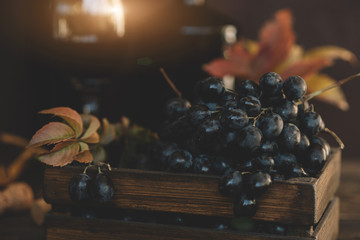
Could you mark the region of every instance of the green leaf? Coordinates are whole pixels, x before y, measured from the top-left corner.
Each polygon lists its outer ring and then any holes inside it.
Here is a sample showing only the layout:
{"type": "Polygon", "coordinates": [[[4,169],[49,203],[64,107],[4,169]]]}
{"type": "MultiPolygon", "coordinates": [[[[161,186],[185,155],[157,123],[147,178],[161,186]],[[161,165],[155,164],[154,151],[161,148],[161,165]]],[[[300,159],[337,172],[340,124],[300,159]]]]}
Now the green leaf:
{"type": "Polygon", "coordinates": [[[77,138],[78,137],[81,135],[81,134],[83,130],[83,124],[81,116],[74,110],[70,108],[66,107],[57,107],[49,109],[40,111],[39,113],[42,114],[51,114],[60,117],[66,121],[74,130],[77,138]]]}
{"type": "Polygon", "coordinates": [[[65,147],[58,151],[52,152],[48,154],[44,155],[38,157],[40,161],[48,165],[55,166],[64,166],[71,163],[74,159],[75,156],[79,153],[79,149],[80,147],[78,142],[73,142],[73,143],[65,147]]]}
{"type": "Polygon", "coordinates": [[[34,134],[34,135],[30,141],[28,147],[37,147],[48,144],[53,144],[71,139],[75,137],[75,133],[73,129],[67,125],[63,123],[57,122],[52,122],[44,126],[34,134]]]}
{"type": "Polygon", "coordinates": [[[80,147],[80,151],[90,150],[89,149],[89,148],[88,144],[83,142],[79,142],[80,147]]]}
{"type": "Polygon", "coordinates": [[[82,120],[85,126],[88,126],[86,130],[82,136],[81,139],[86,139],[94,135],[94,134],[100,126],[100,121],[95,117],[91,115],[81,115],[82,120]]]}

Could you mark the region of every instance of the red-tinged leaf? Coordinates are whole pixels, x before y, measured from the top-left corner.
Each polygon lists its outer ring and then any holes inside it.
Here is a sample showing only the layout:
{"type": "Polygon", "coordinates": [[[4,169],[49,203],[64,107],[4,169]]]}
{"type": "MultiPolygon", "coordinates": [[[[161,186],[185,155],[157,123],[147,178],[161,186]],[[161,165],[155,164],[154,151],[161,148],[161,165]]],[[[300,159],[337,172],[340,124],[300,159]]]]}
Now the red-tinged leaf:
{"type": "MultiPolygon", "coordinates": [[[[345,111],[349,109],[349,105],[345,97],[345,95],[340,87],[336,87],[323,93],[317,96],[316,99],[320,100],[325,102],[336,106],[342,110],[345,111]]],[[[308,91],[310,92],[314,92],[322,89],[331,85],[335,82],[335,80],[328,76],[324,74],[318,74],[313,76],[307,80],[308,91]]]]}
{"type": "Polygon", "coordinates": [[[82,139],[80,140],[86,143],[93,144],[99,143],[100,139],[100,137],[98,133],[96,132],[94,132],[93,135],[92,135],[89,137],[85,139],[82,139]]]}
{"type": "Polygon", "coordinates": [[[252,55],[244,48],[245,42],[242,41],[235,44],[231,47],[227,49],[225,53],[226,59],[216,59],[207,64],[203,66],[203,70],[209,73],[210,75],[218,77],[222,77],[226,75],[233,75],[242,77],[246,78],[250,74],[251,70],[251,63],[252,55]]]}
{"type": "Polygon", "coordinates": [[[89,150],[84,150],[86,151],[83,151],[78,154],[74,157],[74,161],[75,160],[81,163],[91,163],[93,161],[93,157],[89,150]]]}
{"type": "Polygon", "coordinates": [[[52,122],[44,126],[34,134],[34,135],[30,141],[28,147],[36,147],[48,144],[53,144],[67,140],[75,137],[75,133],[73,129],[67,125],[63,123],[57,122],[52,122]]]}
{"type": "Polygon", "coordinates": [[[116,133],[115,126],[109,123],[109,121],[105,118],[103,118],[102,121],[102,130],[100,136],[100,142],[102,145],[106,145],[112,142],[116,137],[116,133]]]}
{"type": "Polygon", "coordinates": [[[86,139],[90,137],[97,131],[100,126],[100,121],[95,117],[91,115],[81,115],[84,125],[88,127],[87,128],[83,135],[82,135],[81,139],[86,139]]]}
{"type": "Polygon", "coordinates": [[[278,73],[282,76],[284,80],[288,77],[293,75],[297,75],[303,77],[305,80],[311,77],[316,74],[322,69],[326,67],[331,66],[333,62],[331,59],[319,58],[317,59],[308,59],[306,60],[304,59],[297,61],[281,72],[278,73]]]}
{"type": "Polygon", "coordinates": [[[295,43],[295,34],[292,27],[292,15],[290,10],[285,9],[278,11],[275,15],[274,20],[267,22],[262,28],[259,35],[260,40],[259,51],[257,56],[254,61],[253,68],[253,78],[257,78],[256,79],[264,73],[272,71],[279,65],[289,57],[289,53],[295,43]]]}
{"type": "Polygon", "coordinates": [[[74,159],[74,158],[79,152],[79,143],[77,142],[73,142],[73,143],[64,148],[60,150],[55,152],[51,152],[50,154],[43,155],[38,157],[40,161],[48,165],[55,166],[64,166],[71,163],[74,159]]]}
{"type": "Polygon", "coordinates": [[[74,130],[76,134],[76,137],[79,137],[81,134],[83,130],[83,124],[81,116],[74,110],[70,108],[66,107],[57,107],[49,109],[40,111],[39,113],[42,114],[51,114],[60,117],[66,121],[74,130]]]}
{"type": "Polygon", "coordinates": [[[323,58],[335,60],[335,59],[339,59],[350,62],[350,63],[354,64],[358,61],[357,60],[356,56],[350,51],[346,49],[340,47],[334,46],[320,46],[322,47],[317,47],[309,50],[305,52],[304,58],[306,59],[323,58]]]}
{"type": "Polygon", "coordinates": [[[75,141],[71,141],[71,140],[69,141],[65,141],[58,143],[52,148],[50,152],[56,152],[61,150],[73,144],[74,144],[75,141]]]}

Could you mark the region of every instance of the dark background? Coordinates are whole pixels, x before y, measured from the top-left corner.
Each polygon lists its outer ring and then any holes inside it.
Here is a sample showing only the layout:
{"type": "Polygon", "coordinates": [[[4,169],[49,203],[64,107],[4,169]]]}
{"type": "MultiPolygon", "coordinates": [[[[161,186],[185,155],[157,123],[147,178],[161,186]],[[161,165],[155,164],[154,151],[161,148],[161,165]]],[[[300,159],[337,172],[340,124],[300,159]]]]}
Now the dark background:
{"type": "MultiPolygon", "coordinates": [[[[52,21],[49,0],[0,0],[0,130],[17,134],[29,138],[45,123],[36,113],[43,109],[58,106],[69,106],[81,112],[81,95],[74,89],[69,80],[69,76],[86,77],[109,77],[113,80],[111,86],[104,86],[101,97],[102,101],[100,116],[106,116],[112,121],[117,121],[123,115],[127,115],[136,122],[155,129],[157,124],[161,119],[161,109],[165,100],[175,95],[166,84],[159,72],[159,67],[164,66],[170,76],[185,96],[191,99],[191,87],[194,81],[207,75],[201,71],[201,65],[220,55],[221,43],[218,35],[191,37],[184,38],[173,31],[183,25],[210,25],[215,26],[227,23],[232,23],[238,25],[241,35],[257,40],[257,34],[264,21],[270,18],[279,8],[288,7],[293,11],[298,43],[306,49],[322,45],[336,45],[347,48],[360,57],[360,34],[357,27],[360,22],[360,2],[355,0],[341,1],[310,1],[262,0],[209,0],[206,8],[196,10],[180,6],[181,0],[137,0],[129,1],[129,36],[120,42],[82,46],[56,43],[52,38],[52,21]],[[150,57],[154,62],[149,66],[139,66],[137,60],[143,57],[150,57]]],[[[336,132],[345,143],[344,156],[359,156],[358,138],[360,130],[357,126],[360,120],[359,105],[360,80],[354,80],[343,87],[351,107],[348,112],[343,112],[332,106],[322,103],[316,102],[316,109],[323,117],[328,127],[336,132]]],[[[355,73],[360,72],[360,67],[338,62],[335,66],[324,70],[336,79],[341,79],[355,73]]]]}

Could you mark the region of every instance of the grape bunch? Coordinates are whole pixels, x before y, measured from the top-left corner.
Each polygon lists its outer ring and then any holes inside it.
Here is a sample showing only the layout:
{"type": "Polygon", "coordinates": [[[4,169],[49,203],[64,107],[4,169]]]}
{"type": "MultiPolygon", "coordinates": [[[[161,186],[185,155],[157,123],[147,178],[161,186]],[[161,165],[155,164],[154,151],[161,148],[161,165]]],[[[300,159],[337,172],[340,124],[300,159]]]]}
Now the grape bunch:
{"type": "Polygon", "coordinates": [[[330,147],[327,141],[318,135],[322,132],[334,133],[327,129],[320,115],[316,112],[306,97],[307,85],[303,78],[296,76],[291,76],[284,80],[277,73],[269,72],[260,77],[259,84],[249,80],[245,80],[239,83],[234,90],[225,89],[222,79],[210,77],[197,82],[194,88],[195,100],[193,104],[181,97],[170,99],[165,106],[166,119],[160,127],[159,134],[161,141],[158,146],[158,156],[165,171],[213,174],[221,175],[219,183],[219,191],[222,195],[234,198],[234,215],[239,216],[245,216],[250,217],[255,214],[257,207],[257,198],[269,188],[273,180],[286,179],[295,177],[316,176],[321,169],[330,153],[330,147]]]}

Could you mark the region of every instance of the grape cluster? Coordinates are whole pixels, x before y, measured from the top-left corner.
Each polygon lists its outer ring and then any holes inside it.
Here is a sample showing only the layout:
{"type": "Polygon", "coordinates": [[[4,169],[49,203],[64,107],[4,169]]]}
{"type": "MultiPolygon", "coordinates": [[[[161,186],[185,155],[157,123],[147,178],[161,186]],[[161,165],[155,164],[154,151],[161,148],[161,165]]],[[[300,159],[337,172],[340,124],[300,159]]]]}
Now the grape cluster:
{"type": "Polygon", "coordinates": [[[247,79],[239,83],[234,90],[225,89],[222,80],[212,77],[201,80],[195,86],[194,91],[196,99],[192,106],[189,101],[180,97],[169,100],[166,105],[166,119],[159,131],[161,141],[159,155],[163,168],[170,171],[215,174],[222,175],[219,184],[219,190],[222,195],[234,198],[234,212],[236,216],[253,216],[257,207],[257,199],[271,184],[274,179],[286,179],[294,177],[313,176],[319,172],[330,153],[330,147],[326,140],[318,136],[320,132],[325,131],[325,125],[321,117],[306,100],[306,83],[300,76],[291,76],[284,81],[277,73],[269,72],[260,77],[259,84],[247,79]]]}
{"type": "Polygon", "coordinates": [[[102,203],[107,202],[113,197],[114,193],[114,186],[112,180],[106,173],[100,172],[93,178],[86,174],[85,170],[84,173],[73,176],[69,184],[69,193],[72,201],[81,203],[82,202],[87,202],[92,201],[98,203],[102,203]]]}

